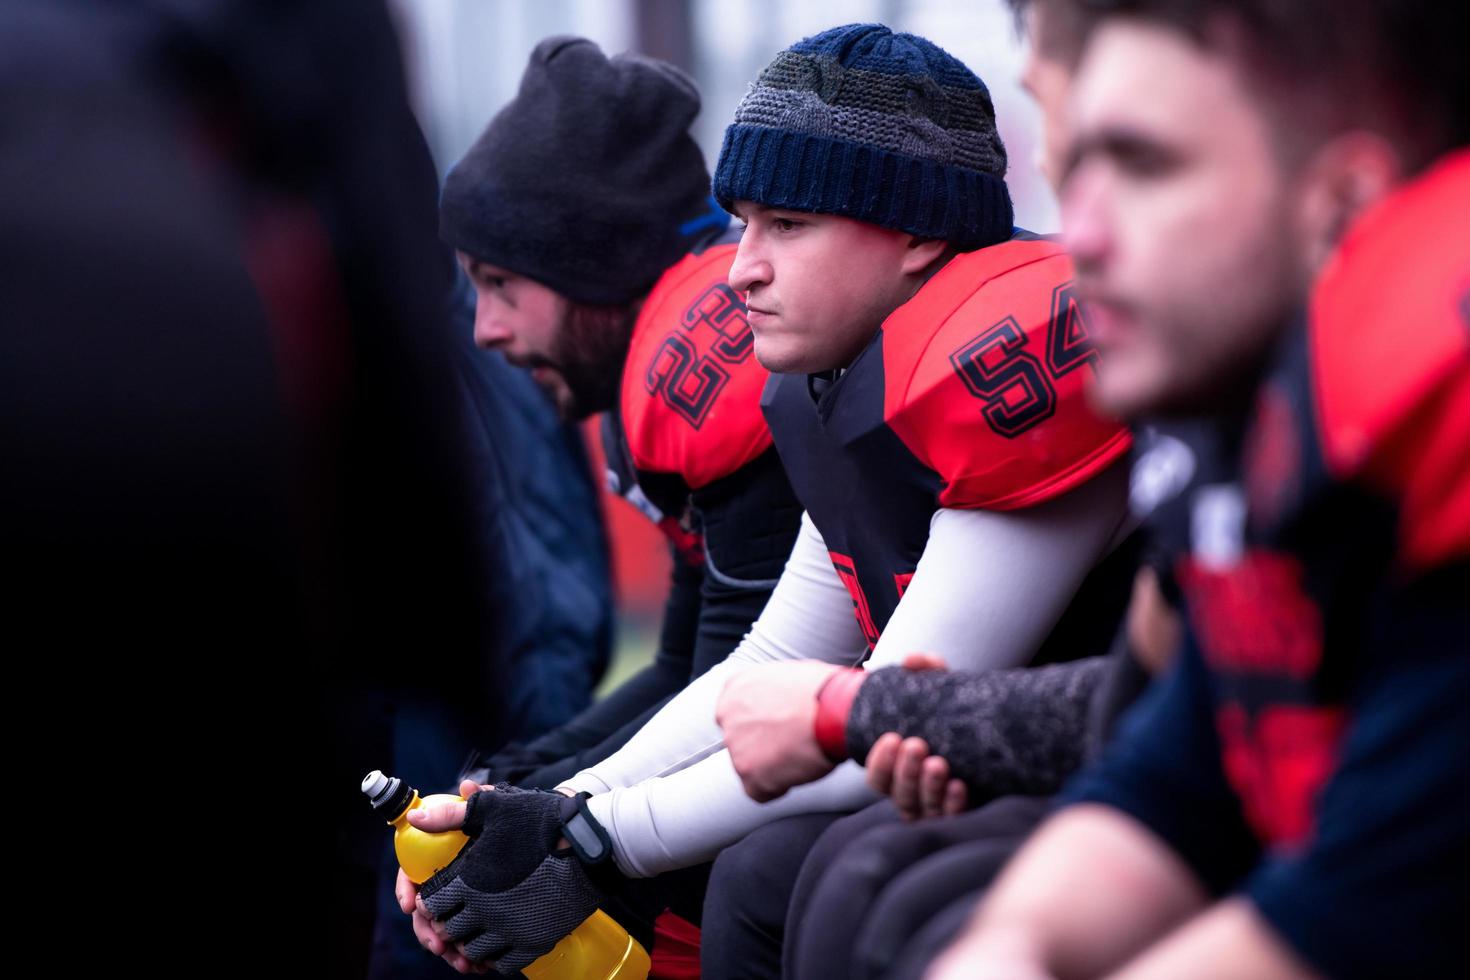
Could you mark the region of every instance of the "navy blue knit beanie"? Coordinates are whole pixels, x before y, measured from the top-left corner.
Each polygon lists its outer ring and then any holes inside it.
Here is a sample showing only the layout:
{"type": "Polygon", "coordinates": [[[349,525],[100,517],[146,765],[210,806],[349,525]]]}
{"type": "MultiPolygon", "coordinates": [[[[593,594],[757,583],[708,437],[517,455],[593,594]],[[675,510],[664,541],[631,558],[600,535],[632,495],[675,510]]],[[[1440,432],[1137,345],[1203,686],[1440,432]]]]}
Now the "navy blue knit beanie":
{"type": "Polygon", "coordinates": [[[541,41],[531,55],[516,97],[494,119],[446,179],[440,203],[440,238],[477,258],[537,281],[574,301],[595,304],[624,303],[645,294],[664,271],[729,219],[710,199],[708,171],[701,151],[688,131],[701,105],[695,83],[673,65],[631,53],[608,58],[591,40],[562,35],[541,41]]]}
{"type": "Polygon", "coordinates": [[[835,28],[803,40],[781,53],[761,74],[736,111],[734,123],[726,131],[713,182],[715,196],[727,211],[738,200],[808,212],[837,214],[925,237],[945,240],[964,251],[1002,242],[1012,235],[1013,210],[1004,180],[1007,160],[987,88],[975,74],[932,42],[879,25],[859,24],[835,28]]]}

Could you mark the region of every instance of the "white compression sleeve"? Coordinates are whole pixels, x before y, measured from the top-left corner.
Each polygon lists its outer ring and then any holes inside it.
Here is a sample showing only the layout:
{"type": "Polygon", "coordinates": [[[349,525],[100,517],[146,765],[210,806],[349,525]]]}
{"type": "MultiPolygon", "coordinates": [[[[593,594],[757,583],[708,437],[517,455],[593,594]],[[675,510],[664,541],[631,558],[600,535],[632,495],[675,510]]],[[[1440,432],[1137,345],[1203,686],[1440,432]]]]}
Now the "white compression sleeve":
{"type": "Polygon", "coordinates": [[[853,613],[853,602],[834,570],[820,534],[805,514],[794,549],[765,608],[732,655],[692,682],[642,727],[624,746],[606,760],[575,775],[559,787],[596,794],[683,769],[722,748],[721,732],[715,721],[715,704],[727,678],[735,671],[749,664],[777,660],[816,659],[847,665],[858,663],[867,647],[853,613]]]}
{"type": "MultiPolygon", "coordinates": [[[[896,613],[891,617],[868,665],[890,666],[912,651],[939,653],[953,669],[980,670],[1025,664],[1049,632],[1094,564],[1107,553],[1126,518],[1127,466],[1122,464],[1062,498],[1021,512],[940,510],[933,518],[928,544],[896,613]]],[[[855,809],[874,799],[853,762],[768,804],[757,804],[746,796],[715,728],[699,759],[594,797],[587,806],[612,836],[616,861],[626,875],[645,877],[704,861],[767,821],[792,813],[855,809]]],[[[703,702],[712,727],[717,686],[703,702]]],[[[850,599],[844,613],[853,621],[850,599]]]]}

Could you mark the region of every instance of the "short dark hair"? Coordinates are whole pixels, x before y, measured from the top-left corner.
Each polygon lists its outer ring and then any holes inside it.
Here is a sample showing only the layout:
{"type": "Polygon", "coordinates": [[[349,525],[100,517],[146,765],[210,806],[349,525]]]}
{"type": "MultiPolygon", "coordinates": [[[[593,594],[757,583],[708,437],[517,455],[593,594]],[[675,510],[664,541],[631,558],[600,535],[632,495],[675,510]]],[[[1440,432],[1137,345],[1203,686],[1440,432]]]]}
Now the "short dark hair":
{"type": "Polygon", "coordinates": [[[1238,28],[1252,67],[1301,91],[1317,94],[1330,101],[1339,120],[1378,122],[1401,142],[1411,165],[1418,166],[1452,147],[1470,143],[1470,61],[1463,48],[1470,35],[1470,6],[1460,0],[1069,0],[1100,18],[1121,15],[1157,21],[1179,28],[1203,44],[1215,44],[1221,23],[1238,28]]]}
{"type": "Polygon", "coordinates": [[[1079,0],[1005,0],[1020,27],[1028,9],[1043,7],[1047,10],[1046,30],[1034,39],[1038,54],[1075,66],[1080,58],[1097,15],[1079,0]]]}

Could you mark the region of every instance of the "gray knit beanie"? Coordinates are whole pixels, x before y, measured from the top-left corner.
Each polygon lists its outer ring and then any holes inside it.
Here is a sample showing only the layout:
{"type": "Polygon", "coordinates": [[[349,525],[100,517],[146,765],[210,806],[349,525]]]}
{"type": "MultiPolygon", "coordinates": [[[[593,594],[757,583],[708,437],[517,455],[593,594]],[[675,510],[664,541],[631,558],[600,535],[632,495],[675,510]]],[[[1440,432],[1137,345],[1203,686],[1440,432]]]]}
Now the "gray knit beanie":
{"type": "Polygon", "coordinates": [[[444,241],[470,255],[542,283],[574,301],[597,304],[626,302],[646,293],[659,276],[703,238],[729,221],[709,197],[709,176],[700,150],[688,132],[701,103],[693,82],[673,65],[631,53],[608,58],[588,39],[564,36],[544,39],[533,51],[516,97],[494,117],[482,135],[446,178],[440,205],[440,234],[444,241]]]}
{"type": "Polygon", "coordinates": [[[779,54],[759,77],[737,109],[734,122],[727,130],[714,177],[714,195],[727,210],[737,199],[808,212],[837,214],[926,237],[946,240],[963,251],[1001,242],[1012,235],[1013,210],[1004,179],[1008,158],[996,128],[992,102],[984,83],[959,61],[926,39],[872,24],[856,24],[832,29],[805,39],[779,54]]]}

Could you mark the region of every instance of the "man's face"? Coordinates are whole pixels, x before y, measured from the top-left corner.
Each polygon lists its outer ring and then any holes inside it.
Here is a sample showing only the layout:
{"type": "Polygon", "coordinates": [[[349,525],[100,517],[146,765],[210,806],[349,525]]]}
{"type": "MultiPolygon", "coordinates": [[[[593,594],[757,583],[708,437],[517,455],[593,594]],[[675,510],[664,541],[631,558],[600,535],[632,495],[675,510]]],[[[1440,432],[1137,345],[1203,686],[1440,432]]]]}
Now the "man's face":
{"type": "Polygon", "coordinates": [[[1174,30],[1141,22],[1115,19],[1098,29],[1074,83],[1072,155],[1061,187],[1065,240],[1077,263],[1079,287],[1091,304],[1091,330],[1102,356],[1095,394],[1102,408],[1117,415],[1196,410],[1218,404],[1264,357],[1299,295],[1303,278],[1292,241],[1290,174],[1272,148],[1268,125],[1231,60],[1174,30]]]}
{"type": "Polygon", "coordinates": [[[768,370],[780,373],[811,373],[846,367],[871,340],[884,319],[910,296],[917,284],[912,270],[916,263],[913,236],[844,217],[770,208],[744,201],[735,203],[735,212],[747,222],[729,278],[730,286],[745,296],[758,361],[768,370]]]}
{"type": "Polygon", "coordinates": [[[631,335],[632,314],[623,309],[580,307],[543,284],[461,253],[457,255],[476,292],[474,339],[479,348],[500,350],[511,364],[528,369],[536,383],[548,392],[563,419],[577,419],[611,408],[631,335]]]}

